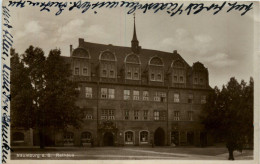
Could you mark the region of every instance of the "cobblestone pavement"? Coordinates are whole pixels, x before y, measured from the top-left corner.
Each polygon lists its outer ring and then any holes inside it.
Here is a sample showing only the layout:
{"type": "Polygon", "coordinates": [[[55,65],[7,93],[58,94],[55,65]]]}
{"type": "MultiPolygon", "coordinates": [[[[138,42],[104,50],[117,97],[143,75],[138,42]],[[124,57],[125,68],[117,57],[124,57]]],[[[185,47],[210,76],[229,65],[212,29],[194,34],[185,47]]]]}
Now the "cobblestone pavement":
{"type": "MultiPolygon", "coordinates": [[[[160,160],[228,160],[228,153],[226,148],[219,148],[214,147],[204,148],[198,148],[180,147],[176,148],[170,147],[157,147],[153,148],[149,147],[96,147],[92,148],[88,147],[84,148],[72,147],[48,147],[44,149],[40,149],[36,147],[30,148],[13,148],[14,152],[11,153],[11,159],[16,160],[29,159],[40,160],[44,159],[51,160],[73,160],[71,159],[80,160],[149,160],[153,159],[160,160]]],[[[238,152],[234,152],[235,160],[253,160],[253,150],[244,150],[242,153],[238,152]]]]}

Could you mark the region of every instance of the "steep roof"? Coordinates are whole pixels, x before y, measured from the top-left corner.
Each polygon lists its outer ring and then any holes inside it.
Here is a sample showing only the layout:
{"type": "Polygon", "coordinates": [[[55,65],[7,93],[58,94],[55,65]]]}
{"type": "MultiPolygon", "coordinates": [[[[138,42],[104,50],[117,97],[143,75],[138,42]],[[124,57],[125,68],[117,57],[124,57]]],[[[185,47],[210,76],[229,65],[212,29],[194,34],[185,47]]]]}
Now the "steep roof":
{"type": "MultiPolygon", "coordinates": [[[[91,57],[92,63],[95,65],[99,63],[99,55],[100,55],[102,51],[109,50],[114,53],[115,53],[117,60],[117,62],[118,70],[122,68],[123,68],[125,58],[128,54],[132,53],[131,47],[126,47],[110,45],[100,44],[88,42],[83,41],[85,42],[80,41],[79,48],[83,48],[89,52],[91,57]]],[[[180,60],[184,62],[187,67],[190,67],[186,61],[176,52],[171,53],[155,50],[145,49],[141,49],[140,53],[135,55],[138,55],[140,59],[142,71],[146,69],[147,66],[149,61],[152,57],[157,56],[161,58],[163,60],[165,73],[166,72],[167,72],[171,66],[171,63],[176,60],[180,60]]]]}

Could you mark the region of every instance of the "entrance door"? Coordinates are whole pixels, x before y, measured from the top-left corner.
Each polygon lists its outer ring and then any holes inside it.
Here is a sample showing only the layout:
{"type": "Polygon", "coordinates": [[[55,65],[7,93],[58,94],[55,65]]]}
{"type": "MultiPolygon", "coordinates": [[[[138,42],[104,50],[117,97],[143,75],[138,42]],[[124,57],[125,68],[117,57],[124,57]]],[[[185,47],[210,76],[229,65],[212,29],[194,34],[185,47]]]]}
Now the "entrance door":
{"type": "Polygon", "coordinates": [[[157,128],[154,134],[154,142],[155,146],[164,146],[165,138],[165,134],[163,129],[161,128],[157,128]]]}
{"type": "Polygon", "coordinates": [[[187,140],[189,145],[194,145],[194,132],[187,132],[187,140]]]}
{"type": "Polygon", "coordinates": [[[103,145],[106,146],[113,146],[114,144],[114,138],[112,133],[111,132],[107,132],[104,134],[103,141],[103,145]]]}

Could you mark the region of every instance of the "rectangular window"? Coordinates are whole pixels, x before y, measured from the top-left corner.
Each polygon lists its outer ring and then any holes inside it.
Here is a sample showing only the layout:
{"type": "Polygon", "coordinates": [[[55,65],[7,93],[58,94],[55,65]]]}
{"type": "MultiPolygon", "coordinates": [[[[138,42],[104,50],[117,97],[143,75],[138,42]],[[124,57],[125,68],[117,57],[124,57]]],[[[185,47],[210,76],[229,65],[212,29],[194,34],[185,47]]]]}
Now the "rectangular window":
{"type": "Polygon", "coordinates": [[[180,76],[180,81],[181,83],[185,81],[184,80],[183,76],[180,76]]]}
{"type": "Polygon", "coordinates": [[[164,92],[156,92],[154,99],[154,101],[162,102],[166,102],[166,93],[164,92]]]}
{"type": "Polygon", "coordinates": [[[108,98],[110,99],[114,99],[115,97],[115,89],[108,89],[108,98]]]}
{"type": "Polygon", "coordinates": [[[124,100],[130,100],[130,90],[124,90],[124,100]]]}
{"type": "Polygon", "coordinates": [[[102,70],[102,77],[107,77],[107,71],[106,70],[102,70]]]}
{"type": "Polygon", "coordinates": [[[114,77],[114,70],[110,70],[110,77],[114,77]]]}
{"type": "Polygon", "coordinates": [[[164,92],[160,92],[158,93],[159,95],[161,103],[162,102],[166,102],[166,93],[164,92]]]}
{"type": "Polygon", "coordinates": [[[198,78],[194,78],[194,83],[197,84],[198,82],[198,78]]]}
{"type": "Polygon", "coordinates": [[[149,92],[147,91],[143,91],[143,100],[145,101],[149,101],[149,92]]]}
{"type": "Polygon", "coordinates": [[[75,75],[79,75],[79,68],[77,67],[75,67],[75,75]]]}
{"type": "Polygon", "coordinates": [[[155,80],[155,76],[152,72],[151,76],[151,80],[154,81],[155,80]]]}
{"type": "Polygon", "coordinates": [[[157,81],[162,81],[162,75],[161,74],[157,74],[157,81]]]}
{"type": "Polygon", "coordinates": [[[143,113],[144,111],[143,115],[143,119],[146,120],[148,119],[148,110],[144,110],[143,113]]]}
{"type": "Polygon", "coordinates": [[[166,120],[166,111],[154,111],[154,120],[166,120]]]}
{"type": "Polygon", "coordinates": [[[139,100],[139,91],[134,90],[133,93],[133,100],[139,100]]]}
{"type": "Polygon", "coordinates": [[[94,119],[93,118],[93,111],[91,110],[86,110],[84,111],[85,119],[90,120],[94,119]]]}
{"type": "Polygon", "coordinates": [[[108,98],[107,88],[101,88],[101,98],[106,99],[108,98]]]}
{"type": "Polygon", "coordinates": [[[127,73],[127,79],[132,79],[132,74],[129,70],[127,73]]]}
{"type": "Polygon", "coordinates": [[[206,102],[206,96],[204,95],[202,96],[201,97],[201,104],[205,104],[206,102]]]}
{"type": "Polygon", "coordinates": [[[90,87],[85,87],[85,94],[86,98],[92,98],[92,88],[90,87]]]}
{"type": "Polygon", "coordinates": [[[81,87],[79,85],[78,87],[74,89],[79,92],[81,91],[81,87]]]}
{"type": "Polygon", "coordinates": [[[159,114],[159,120],[166,120],[166,111],[160,111],[159,114]]]}
{"type": "Polygon", "coordinates": [[[125,110],[125,120],[129,120],[129,110],[125,110]]]}
{"type": "Polygon", "coordinates": [[[101,120],[115,120],[114,110],[108,109],[103,109],[101,115],[101,120]]]}
{"type": "Polygon", "coordinates": [[[86,67],[84,68],[83,69],[83,75],[85,75],[85,77],[88,73],[88,71],[86,67]]]}
{"type": "Polygon", "coordinates": [[[139,75],[136,71],[134,74],[134,79],[137,80],[139,79],[139,75]]]}
{"type": "Polygon", "coordinates": [[[154,120],[159,120],[159,111],[154,111],[154,120]]]}
{"type": "Polygon", "coordinates": [[[177,82],[177,76],[174,76],[174,82],[177,82]]]}
{"type": "Polygon", "coordinates": [[[179,101],[180,103],[180,97],[179,93],[174,93],[174,102],[178,103],[179,101]]]}
{"type": "Polygon", "coordinates": [[[188,111],[188,119],[189,121],[193,121],[193,111],[188,111]]]}
{"type": "Polygon", "coordinates": [[[193,94],[189,94],[188,97],[188,103],[193,103],[193,94]]]}
{"type": "Polygon", "coordinates": [[[137,120],[139,119],[139,115],[138,117],[139,114],[139,111],[138,110],[134,110],[134,119],[137,120]]]}
{"type": "Polygon", "coordinates": [[[174,111],[174,121],[179,121],[180,119],[180,112],[178,111],[174,111]]]}

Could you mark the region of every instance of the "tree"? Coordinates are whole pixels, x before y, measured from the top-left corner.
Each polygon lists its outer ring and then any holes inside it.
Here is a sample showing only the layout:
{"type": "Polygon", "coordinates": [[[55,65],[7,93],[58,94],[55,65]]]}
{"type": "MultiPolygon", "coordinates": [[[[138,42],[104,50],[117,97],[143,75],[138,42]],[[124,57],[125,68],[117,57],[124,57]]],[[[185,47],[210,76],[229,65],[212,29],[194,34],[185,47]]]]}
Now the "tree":
{"type": "MultiPolygon", "coordinates": [[[[26,100],[32,103],[27,106],[29,107],[23,109],[22,106],[17,106],[15,102],[16,109],[14,110],[20,112],[23,110],[30,114],[31,120],[26,120],[29,124],[30,128],[39,129],[40,147],[44,149],[45,143],[44,137],[46,133],[46,129],[55,128],[60,129],[64,129],[70,126],[78,127],[82,117],[80,109],[75,104],[78,93],[75,89],[77,84],[70,79],[71,75],[70,67],[64,60],[60,55],[61,51],[56,49],[50,51],[49,56],[46,58],[43,51],[39,48],[35,48],[31,45],[25,52],[20,63],[19,63],[25,73],[25,77],[21,77],[27,79],[25,83],[30,88],[28,96],[26,100]]],[[[19,84],[16,83],[12,85],[14,88],[18,88],[17,92],[21,94],[21,96],[15,96],[18,102],[23,100],[24,92],[19,91],[19,84]]],[[[21,119],[19,115],[15,118],[17,122],[25,121],[21,119]]],[[[21,69],[15,69],[13,75],[16,75],[21,69]]],[[[17,63],[17,59],[14,58],[13,64],[17,63]]],[[[20,126],[24,127],[21,122],[20,126]]]]}
{"type": "Polygon", "coordinates": [[[19,56],[15,51],[14,49],[11,49],[11,70],[12,68],[11,75],[11,93],[12,97],[11,102],[11,114],[12,122],[11,126],[14,127],[23,127],[26,129],[30,128],[32,125],[33,120],[31,116],[34,112],[32,106],[33,102],[32,101],[32,88],[26,69],[21,61],[19,56]]]}
{"type": "Polygon", "coordinates": [[[248,85],[243,81],[239,84],[235,78],[231,78],[227,85],[223,87],[221,91],[216,87],[214,89],[209,95],[207,99],[207,102],[204,106],[201,116],[201,120],[204,125],[206,130],[214,135],[214,136],[222,138],[225,140],[226,146],[229,152],[229,160],[234,160],[233,151],[235,150],[242,151],[247,139],[253,142],[253,87],[253,80],[251,77],[249,85],[248,85]]]}

